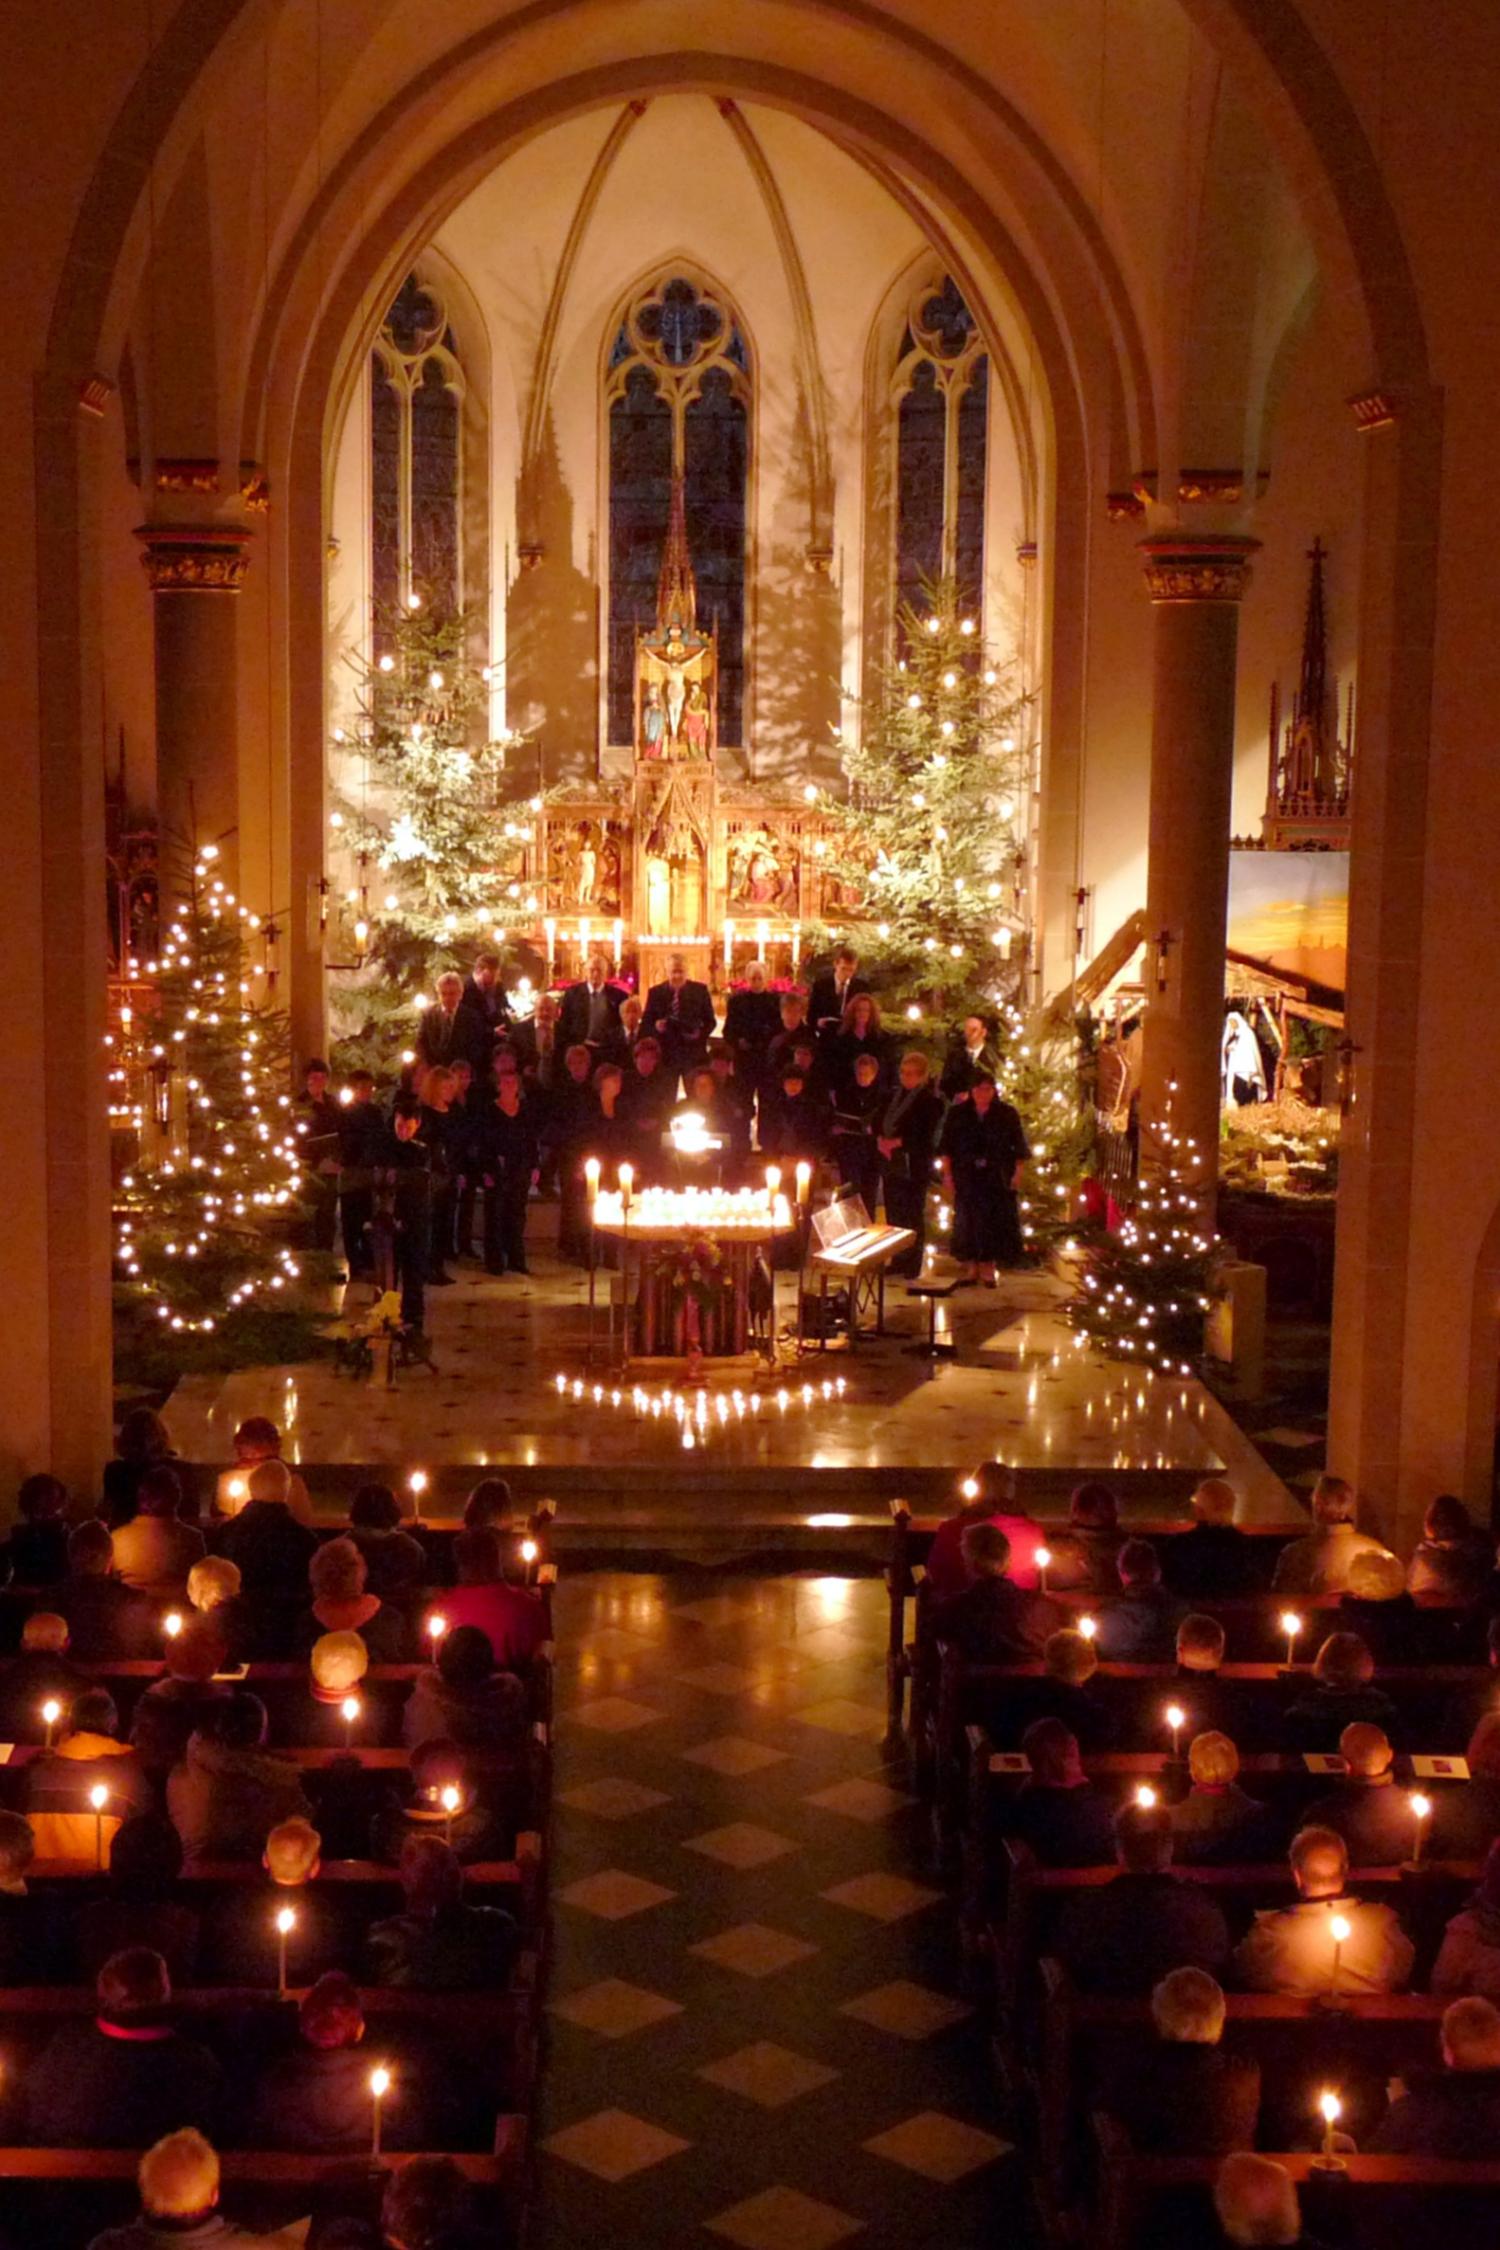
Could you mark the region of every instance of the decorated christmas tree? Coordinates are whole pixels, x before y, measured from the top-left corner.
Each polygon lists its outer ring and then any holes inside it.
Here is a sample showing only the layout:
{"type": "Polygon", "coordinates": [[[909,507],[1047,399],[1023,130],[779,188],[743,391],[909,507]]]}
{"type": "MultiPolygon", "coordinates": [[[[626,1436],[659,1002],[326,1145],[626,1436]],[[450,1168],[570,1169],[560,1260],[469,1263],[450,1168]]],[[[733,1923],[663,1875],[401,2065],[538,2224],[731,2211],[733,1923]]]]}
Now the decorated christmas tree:
{"type": "Polygon", "coordinates": [[[1018,997],[1027,926],[1025,848],[1029,704],[1016,685],[1016,667],[985,649],[975,620],[951,580],[933,585],[920,606],[903,605],[898,619],[897,649],[862,708],[859,743],[843,757],[848,799],[826,805],[835,828],[828,863],[846,893],[862,902],[845,925],[875,983],[886,1019],[938,1045],[976,1007],[993,1014],[1018,997]]]}
{"type": "Polygon", "coordinates": [[[541,799],[506,800],[506,759],[517,738],[488,738],[489,672],[472,655],[472,621],[431,616],[412,596],[413,605],[379,621],[371,655],[355,659],[354,713],[334,731],[335,770],[357,778],[340,792],[332,823],[353,880],[343,892],[341,925],[347,958],[331,992],[339,1064],[393,1076],[414,1031],[415,1013],[433,998],[436,978],[445,968],[469,969],[477,948],[502,949],[513,926],[534,921],[539,903],[523,884],[524,855],[541,799]]]}
{"type": "Polygon", "coordinates": [[[1153,1160],[1142,1168],[1133,1209],[1116,1232],[1100,1234],[1089,1246],[1079,1292],[1068,1302],[1070,1324],[1097,1342],[1108,1354],[1166,1374],[1192,1374],[1202,1357],[1216,1243],[1203,1218],[1201,1196],[1187,1184],[1181,1139],[1173,1130],[1169,1108],[1152,1140],[1153,1160]]]}
{"type": "Polygon", "coordinates": [[[288,1021],[267,997],[263,926],[226,888],[212,843],[194,857],[162,936],[158,958],[131,964],[146,997],[123,1014],[115,1038],[115,1082],[136,1086],[136,1152],[116,1191],[116,1371],[143,1382],[192,1367],[305,1357],[314,1346],[317,1316],[298,1292],[303,1262],[292,1246],[304,1178],[288,1089],[288,1021]]]}

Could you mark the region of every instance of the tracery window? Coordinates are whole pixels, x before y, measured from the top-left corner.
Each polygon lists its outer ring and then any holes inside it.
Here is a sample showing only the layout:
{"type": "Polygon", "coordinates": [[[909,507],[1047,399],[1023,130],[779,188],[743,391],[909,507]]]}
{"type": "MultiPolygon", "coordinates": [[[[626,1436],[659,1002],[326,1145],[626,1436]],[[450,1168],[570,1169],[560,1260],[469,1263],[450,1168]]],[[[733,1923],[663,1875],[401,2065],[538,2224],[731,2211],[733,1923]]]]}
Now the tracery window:
{"type": "Polygon", "coordinates": [[[703,286],[676,275],[652,286],[630,306],[615,337],[607,369],[609,505],[608,739],[618,745],[633,740],[635,634],[655,622],[657,585],[674,477],[682,475],[689,546],[697,588],[698,623],[718,632],[718,741],[737,746],[743,739],[746,546],[751,384],[748,348],[730,309],[703,286]]]}
{"type": "Polygon", "coordinates": [[[928,282],[913,298],[899,346],[896,366],[895,587],[897,602],[920,602],[923,582],[954,576],[964,605],[979,613],[983,586],[989,371],[987,351],[976,322],[951,276],[935,289],[928,282]]]}
{"type": "Polygon", "coordinates": [[[464,604],[462,540],[462,424],[465,380],[441,291],[413,273],[406,279],[374,344],[371,368],[372,589],[377,617],[389,614],[415,594],[438,616],[453,616],[464,604]]]}

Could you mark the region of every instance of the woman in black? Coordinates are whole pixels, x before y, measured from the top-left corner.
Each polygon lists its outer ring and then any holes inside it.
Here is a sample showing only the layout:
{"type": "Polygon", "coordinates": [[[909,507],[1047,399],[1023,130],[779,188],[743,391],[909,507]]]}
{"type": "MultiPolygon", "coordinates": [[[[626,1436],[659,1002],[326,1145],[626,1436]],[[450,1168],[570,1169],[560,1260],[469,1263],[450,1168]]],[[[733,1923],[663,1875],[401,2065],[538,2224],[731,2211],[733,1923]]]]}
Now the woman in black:
{"type": "Polygon", "coordinates": [[[839,1170],[841,1190],[859,1196],[871,1218],[876,1214],[881,1164],[876,1142],[880,1119],[891,1097],[881,1081],[879,1061],[871,1054],[862,1054],[856,1059],[852,1083],[836,1094],[829,1153],[839,1170]]]}
{"type": "Polygon", "coordinates": [[[537,1097],[526,1086],[518,1073],[510,1071],[498,1075],[495,1094],[482,1113],[478,1135],[479,1176],[485,1192],[485,1267],[489,1273],[528,1274],[525,1233],[529,1193],[539,1160],[537,1097]]]}
{"type": "Polygon", "coordinates": [[[889,1040],[882,1029],[878,1005],[868,993],[859,993],[844,1008],[841,1026],[829,1043],[827,1060],[836,1100],[853,1084],[856,1063],[862,1055],[874,1056],[882,1083],[889,1078],[889,1040]]]}
{"type": "Polygon", "coordinates": [[[584,1043],[569,1045],[564,1056],[566,1077],[554,1091],[546,1136],[556,1160],[560,1200],[558,1250],[563,1258],[586,1264],[588,1256],[589,1218],[584,1162],[593,1153],[599,1110],[592,1081],[593,1051],[584,1043]]]}
{"type": "Polygon", "coordinates": [[[1021,1166],[1029,1155],[1029,1146],[1018,1112],[999,1098],[993,1078],[980,1074],[965,1099],[953,1104],[944,1127],[942,1157],[945,1184],[953,1204],[953,1254],[966,1269],[961,1279],[972,1283],[977,1277],[988,1287],[996,1286],[996,1267],[1021,1265],[1024,1256],[1017,1191],[1021,1166]]]}
{"type": "Polygon", "coordinates": [[[884,1105],[878,1120],[876,1147],[879,1158],[887,1224],[910,1229],[916,1238],[912,1247],[891,1264],[891,1272],[909,1279],[920,1275],[923,1261],[927,1194],[931,1182],[935,1147],[942,1120],[943,1102],[930,1084],[927,1057],[913,1050],[902,1057],[897,1088],[884,1105]]]}
{"type": "Polygon", "coordinates": [[[456,1088],[452,1071],[440,1064],[426,1071],[422,1084],[420,1136],[430,1151],[430,1189],[432,1221],[429,1284],[445,1287],[455,1278],[447,1270],[448,1260],[456,1254],[454,1241],[458,1182],[463,1169],[463,1114],[453,1106],[456,1088]]]}

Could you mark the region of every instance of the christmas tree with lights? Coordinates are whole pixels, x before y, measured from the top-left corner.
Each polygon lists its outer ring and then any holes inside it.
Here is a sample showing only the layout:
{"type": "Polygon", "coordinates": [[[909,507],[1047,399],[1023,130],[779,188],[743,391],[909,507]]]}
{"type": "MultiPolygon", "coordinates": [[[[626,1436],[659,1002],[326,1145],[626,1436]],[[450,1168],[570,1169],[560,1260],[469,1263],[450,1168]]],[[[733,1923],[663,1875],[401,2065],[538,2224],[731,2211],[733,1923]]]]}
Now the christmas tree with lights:
{"type": "Polygon", "coordinates": [[[334,730],[335,771],[358,771],[358,784],[341,790],[332,819],[334,840],[353,880],[343,887],[341,927],[353,958],[342,964],[331,993],[341,1067],[362,1066],[393,1077],[413,1036],[416,1014],[434,998],[436,978],[446,969],[469,970],[477,948],[501,951],[513,926],[534,921],[539,902],[524,886],[524,860],[541,799],[506,801],[506,762],[519,737],[488,738],[490,669],[475,660],[471,619],[438,617],[412,595],[405,608],[378,620],[371,653],[354,661],[354,714],[334,730]]]}
{"type": "Polygon", "coordinates": [[[139,1003],[123,1012],[115,1037],[114,1080],[140,1089],[132,1111],[138,1146],[115,1194],[115,1329],[117,1374],[148,1384],[192,1369],[304,1358],[316,1347],[318,1317],[298,1291],[304,1263],[291,1244],[301,1213],[303,1171],[288,1089],[289,1024],[267,993],[268,971],[250,957],[269,935],[218,874],[218,848],[208,843],[194,856],[164,928],[157,960],[131,963],[132,979],[147,988],[139,1003]]]}
{"type": "Polygon", "coordinates": [[[1151,1136],[1152,1160],[1142,1166],[1134,1207],[1115,1233],[1104,1233],[1090,1243],[1079,1292],[1068,1302],[1069,1323],[1101,1346],[1106,1354],[1167,1375],[1194,1374],[1202,1358],[1213,1269],[1219,1246],[1203,1217],[1201,1194],[1187,1182],[1182,1138],[1173,1131],[1169,1104],[1158,1131],[1151,1136]]]}
{"type": "Polygon", "coordinates": [[[975,1008],[996,1016],[1018,998],[1027,931],[1026,814],[1030,702],[1016,686],[1016,666],[992,656],[953,580],[929,586],[920,605],[902,605],[897,624],[897,652],[883,668],[863,711],[859,742],[843,756],[848,801],[825,806],[834,828],[828,865],[836,880],[861,902],[842,932],[856,942],[890,1024],[938,1044],[975,1008]]]}

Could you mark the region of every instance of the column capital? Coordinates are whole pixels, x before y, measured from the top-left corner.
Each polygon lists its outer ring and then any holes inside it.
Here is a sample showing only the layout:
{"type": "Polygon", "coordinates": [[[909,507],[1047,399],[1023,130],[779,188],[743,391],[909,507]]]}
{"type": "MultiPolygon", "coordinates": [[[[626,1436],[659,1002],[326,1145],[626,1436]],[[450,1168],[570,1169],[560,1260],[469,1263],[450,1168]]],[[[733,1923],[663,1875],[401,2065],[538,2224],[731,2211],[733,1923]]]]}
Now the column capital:
{"type": "Polygon", "coordinates": [[[1139,541],[1149,598],[1155,604],[1236,603],[1242,598],[1250,579],[1250,557],[1261,545],[1257,539],[1239,535],[1200,536],[1165,534],[1139,541]]]}
{"type": "Polygon", "coordinates": [[[248,568],[250,531],[230,525],[196,526],[157,524],[137,527],[135,534],[142,547],[141,559],[152,592],[238,593],[248,568]]]}

